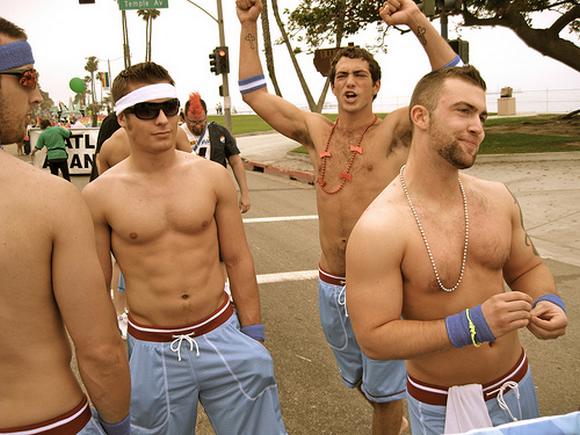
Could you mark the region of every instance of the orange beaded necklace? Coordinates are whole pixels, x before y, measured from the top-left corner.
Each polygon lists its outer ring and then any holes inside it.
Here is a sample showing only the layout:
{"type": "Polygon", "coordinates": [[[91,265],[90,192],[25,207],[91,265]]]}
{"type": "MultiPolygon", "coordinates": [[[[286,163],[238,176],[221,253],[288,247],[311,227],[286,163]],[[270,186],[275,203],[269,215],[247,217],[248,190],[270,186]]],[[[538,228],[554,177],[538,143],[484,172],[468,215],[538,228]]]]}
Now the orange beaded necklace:
{"type": "Polygon", "coordinates": [[[347,181],[352,181],[352,175],[350,172],[355,159],[358,154],[363,154],[363,150],[361,144],[364,137],[369,128],[375,124],[378,116],[374,115],[372,122],[365,128],[357,144],[358,145],[350,145],[351,154],[344,171],[338,175],[341,180],[339,185],[333,189],[327,190],[326,185],[325,177],[327,160],[332,157],[331,153],[329,151],[330,143],[339,120],[338,117],[332,127],[330,134],[326,143],[324,151],[320,152],[319,156],[321,160],[319,175],[317,182],[323,191],[328,194],[334,194],[339,192],[343,188],[347,181]]]}

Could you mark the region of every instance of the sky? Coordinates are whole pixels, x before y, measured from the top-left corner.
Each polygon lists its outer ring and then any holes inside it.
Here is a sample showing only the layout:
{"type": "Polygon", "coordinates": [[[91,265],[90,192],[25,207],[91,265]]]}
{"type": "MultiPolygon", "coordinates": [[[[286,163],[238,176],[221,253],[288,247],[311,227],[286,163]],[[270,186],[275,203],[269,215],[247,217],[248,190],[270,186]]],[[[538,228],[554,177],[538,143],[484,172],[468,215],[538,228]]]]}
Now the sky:
{"type": "MultiPolygon", "coordinates": [[[[84,66],[89,55],[99,58],[99,70],[106,71],[109,59],[113,78],[124,68],[122,40],[121,15],[115,0],[96,0],[96,4],[80,5],[77,0],[0,0],[0,15],[25,29],[33,49],[42,87],[55,101],[63,101],[66,105],[74,95],[69,86],[70,78],[87,76],[84,66]]],[[[470,63],[479,68],[488,85],[488,92],[495,98],[502,87],[509,86],[516,92],[537,91],[538,95],[566,95],[577,107],[580,100],[580,74],[571,68],[528,47],[508,28],[458,28],[450,22],[449,35],[451,40],[459,35],[470,43],[470,63]]],[[[176,82],[179,97],[183,104],[191,91],[198,91],[206,101],[211,112],[219,100],[218,89],[222,79],[210,72],[209,54],[219,43],[218,25],[214,20],[186,0],[169,0],[169,8],[160,10],[161,14],[153,23],[152,59],[167,68],[176,82]]],[[[424,52],[412,33],[401,35],[395,30],[391,30],[386,39],[389,53],[376,55],[383,71],[382,86],[375,104],[375,110],[388,110],[406,104],[415,84],[430,68],[424,52]]],[[[226,42],[230,52],[230,69],[229,82],[233,105],[239,113],[248,110],[237,89],[238,53],[240,25],[236,15],[234,0],[199,0],[195,2],[217,17],[217,1],[222,1],[226,42]]],[[[297,79],[285,47],[281,45],[275,48],[274,55],[277,74],[284,98],[301,107],[306,107],[306,100],[297,79]]],[[[145,22],[133,11],[127,11],[132,64],[143,61],[145,50],[145,22]]],[[[317,100],[325,80],[313,67],[312,55],[300,54],[299,61],[314,96],[317,100]]],[[[375,26],[370,26],[367,30],[345,40],[362,46],[373,42],[377,32],[375,26]]],[[[536,16],[536,22],[545,27],[553,20],[545,13],[536,16]]],[[[292,9],[300,0],[279,0],[280,7],[292,9]]],[[[274,41],[278,35],[275,21],[271,18],[271,29],[274,41]]],[[[561,36],[574,39],[565,29],[561,36]]],[[[329,93],[326,102],[334,102],[334,97],[329,93]]],[[[439,21],[433,21],[434,26],[439,29],[439,21]]],[[[97,97],[102,92],[97,87],[97,97]]]]}

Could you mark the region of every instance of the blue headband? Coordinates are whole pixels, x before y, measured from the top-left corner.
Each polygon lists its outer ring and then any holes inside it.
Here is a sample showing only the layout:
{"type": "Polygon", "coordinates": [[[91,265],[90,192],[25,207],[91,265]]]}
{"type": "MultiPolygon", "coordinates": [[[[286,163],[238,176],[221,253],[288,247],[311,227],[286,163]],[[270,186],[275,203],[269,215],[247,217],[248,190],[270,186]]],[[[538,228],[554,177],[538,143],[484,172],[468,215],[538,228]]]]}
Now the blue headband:
{"type": "Polygon", "coordinates": [[[0,45],[0,71],[7,71],[17,67],[34,63],[31,47],[27,41],[23,40],[19,40],[4,45],[0,45]]]}

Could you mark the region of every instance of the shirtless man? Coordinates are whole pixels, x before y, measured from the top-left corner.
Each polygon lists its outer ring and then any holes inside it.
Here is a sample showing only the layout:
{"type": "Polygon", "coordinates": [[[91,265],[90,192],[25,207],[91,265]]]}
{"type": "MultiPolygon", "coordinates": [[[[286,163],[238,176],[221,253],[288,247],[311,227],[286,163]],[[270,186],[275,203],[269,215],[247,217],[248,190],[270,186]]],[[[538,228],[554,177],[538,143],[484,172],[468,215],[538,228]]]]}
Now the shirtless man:
{"type": "MultiPolygon", "coordinates": [[[[403,361],[374,361],[361,354],[344,309],[345,255],[346,244],[352,228],[364,210],[397,174],[408,153],[409,120],[407,108],[399,109],[380,121],[372,111],[372,102],[380,87],[380,66],[367,51],[359,48],[346,48],[335,57],[330,74],[331,85],[338,102],[339,118],[335,124],[320,114],[303,111],[280,98],[267,92],[258,53],[256,21],[261,11],[261,2],[257,0],[237,0],[237,11],[241,26],[240,61],[240,87],[245,101],[254,111],[279,132],[305,145],[318,176],[316,185],[321,247],[319,291],[321,321],[326,338],[333,351],[344,382],[350,388],[359,387],[373,407],[373,434],[398,434],[401,422],[405,375],[403,361]]],[[[412,0],[394,0],[384,4],[380,11],[381,17],[389,24],[407,24],[418,36],[434,68],[457,63],[459,59],[419,10],[412,0]]]]}
{"type": "Polygon", "coordinates": [[[260,318],[260,304],[252,257],[248,247],[231,177],[221,165],[175,149],[179,103],[173,81],[165,69],[153,63],[133,65],[119,74],[113,84],[112,93],[119,122],[129,136],[130,156],[86,186],[83,192],[91,210],[95,226],[98,252],[107,280],[111,277],[111,250],[125,274],[129,316],[128,340],[131,370],[136,381],[132,386],[132,427],[135,434],[190,434],[195,431],[197,404],[200,400],[217,434],[285,434],[270,354],[262,344],[264,333],[260,318]],[[224,278],[220,268],[219,250],[226,265],[236,312],[224,291],[224,278]]]}
{"type": "MultiPolygon", "coordinates": [[[[51,427],[61,433],[102,434],[101,423],[109,434],[129,434],[129,405],[130,385],[126,351],[115,326],[113,306],[107,296],[103,275],[96,255],[91,218],[78,190],[70,183],[46,174],[0,150],[0,183],[2,190],[0,197],[0,241],[0,330],[0,433],[45,433],[51,427]],[[76,353],[80,374],[92,403],[101,418],[92,417],[86,398],[70,366],[72,351],[66,331],[70,334],[76,353]]],[[[42,102],[31,50],[23,30],[0,17],[0,143],[13,143],[23,139],[26,129],[26,118],[34,105],[42,102]]]]}
{"type": "MultiPolygon", "coordinates": [[[[127,132],[121,128],[111,135],[111,137],[104,141],[96,159],[97,170],[99,175],[103,173],[108,169],[112,167],[129,156],[130,152],[129,140],[127,132]]],[[[186,135],[183,131],[178,130],[176,140],[176,149],[186,152],[190,152],[191,148],[186,135]]]]}
{"type": "Polygon", "coordinates": [[[418,83],[411,100],[410,116],[413,124],[413,139],[407,163],[398,176],[367,209],[353,230],[347,249],[348,309],[357,339],[364,352],[374,359],[407,359],[409,411],[413,433],[442,434],[464,432],[472,428],[502,424],[511,420],[537,417],[538,412],[532,377],[518,335],[518,329],[526,327],[539,339],[550,339],[563,335],[567,324],[563,302],[556,294],[554,279],[540,258],[523,226],[521,210],[516,199],[503,184],[481,180],[457,171],[472,166],[484,135],[483,125],[486,115],[485,84],[476,69],[469,66],[431,72],[418,83]],[[452,410],[470,394],[477,407],[467,406],[468,422],[452,410]],[[504,279],[512,291],[503,291],[504,279]]]}

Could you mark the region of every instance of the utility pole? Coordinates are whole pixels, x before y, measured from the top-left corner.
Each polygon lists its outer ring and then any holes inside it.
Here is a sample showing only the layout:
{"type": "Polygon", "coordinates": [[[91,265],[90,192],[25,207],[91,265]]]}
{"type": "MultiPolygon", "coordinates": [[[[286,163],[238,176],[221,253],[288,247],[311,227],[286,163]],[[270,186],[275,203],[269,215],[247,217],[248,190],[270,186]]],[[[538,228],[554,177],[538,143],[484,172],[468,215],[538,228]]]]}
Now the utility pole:
{"type": "MultiPolygon", "coordinates": [[[[230,131],[232,131],[231,106],[231,100],[229,90],[228,74],[226,70],[222,73],[223,87],[224,109],[224,117],[226,128],[230,131]]],[[[217,0],[218,27],[219,29],[219,44],[222,48],[226,46],[225,39],[224,24],[223,17],[222,4],[222,0],[217,0]]]]}
{"type": "MultiPolygon", "coordinates": [[[[210,13],[192,0],[185,0],[202,11],[211,18],[218,24],[219,34],[219,44],[222,48],[226,46],[225,41],[224,22],[222,8],[222,0],[217,0],[217,10],[218,18],[215,17],[210,13]]],[[[231,100],[229,92],[228,73],[224,72],[222,75],[223,89],[224,105],[224,120],[227,128],[231,131],[232,127],[231,110],[231,100]]]]}

